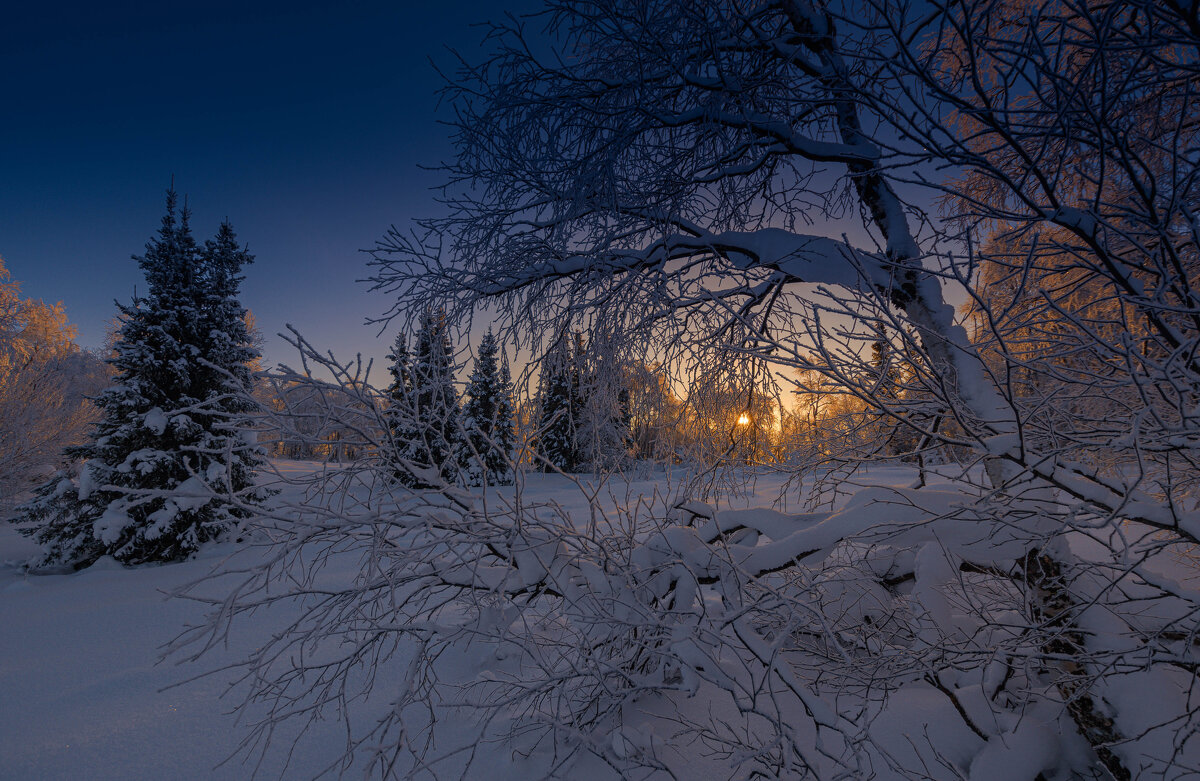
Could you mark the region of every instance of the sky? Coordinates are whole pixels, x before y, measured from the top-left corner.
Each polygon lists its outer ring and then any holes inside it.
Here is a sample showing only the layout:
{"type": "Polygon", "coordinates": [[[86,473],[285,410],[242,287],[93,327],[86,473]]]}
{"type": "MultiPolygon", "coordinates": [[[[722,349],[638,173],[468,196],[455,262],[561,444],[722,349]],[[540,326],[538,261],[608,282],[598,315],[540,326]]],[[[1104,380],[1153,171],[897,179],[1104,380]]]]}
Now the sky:
{"type": "Polygon", "coordinates": [[[26,296],[63,304],[83,346],[99,347],[116,307],[144,285],[132,254],[139,254],[159,225],[171,179],[193,209],[192,230],[202,242],[227,217],[257,259],[247,270],[241,297],[264,333],[267,364],[296,363],[292,350],[275,335],[291,322],[315,344],[349,360],[358,351],[381,362],[394,335],[363,323],[386,310],[388,301],[359,281],[369,273],[364,252],[393,224],[404,227],[412,218],[434,213],[438,173],[420,168],[446,159],[451,151],[437,94],[442,81],[431,61],[452,67],[451,49],[479,53],[483,31],[476,25],[503,12],[495,2],[228,2],[178,3],[150,2],[9,4],[0,28],[0,192],[0,255],[26,296]]]}

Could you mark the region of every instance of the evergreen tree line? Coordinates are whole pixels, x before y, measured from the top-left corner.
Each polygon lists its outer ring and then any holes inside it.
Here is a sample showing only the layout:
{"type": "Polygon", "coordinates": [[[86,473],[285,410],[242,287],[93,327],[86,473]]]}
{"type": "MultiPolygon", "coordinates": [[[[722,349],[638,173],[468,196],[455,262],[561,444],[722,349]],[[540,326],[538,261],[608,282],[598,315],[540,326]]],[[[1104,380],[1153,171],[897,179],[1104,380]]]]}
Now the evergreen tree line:
{"type": "Polygon", "coordinates": [[[550,349],[543,363],[539,391],[539,423],[533,445],[540,465],[546,471],[610,470],[621,467],[630,457],[633,450],[630,392],[626,368],[600,350],[589,350],[580,331],[563,334],[550,349]]]}
{"type": "MultiPolygon", "coordinates": [[[[126,564],[180,559],[239,523],[268,493],[255,485],[254,474],[264,457],[249,419],[255,409],[253,368],[260,355],[238,297],[243,268],[254,260],[227,222],[203,245],[192,236],[189,212],[171,190],[160,229],[136,259],[146,278],[146,293],[118,307],[120,325],[109,360],[113,385],[92,398],[98,415],[89,440],[65,448],[64,457],[75,465],[46,481],[16,513],[20,530],[46,547],[40,565],[86,566],[106,554],[126,564]]],[[[411,338],[399,333],[392,352],[385,413],[389,471],[397,482],[413,489],[512,483],[514,465],[523,460],[545,471],[611,470],[623,466],[635,453],[650,458],[682,456],[686,434],[664,436],[663,431],[689,426],[689,416],[679,411],[666,383],[647,368],[642,374],[612,356],[598,339],[587,345],[582,333],[567,329],[551,347],[542,361],[535,411],[525,416],[529,448],[518,455],[513,383],[508,365],[491,330],[483,338],[461,400],[455,383],[455,351],[444,312],[430,307],[411,338]]],[[[739,429],[723,403],[704,417],[720,440],[757,431],[770,414],[756,411],[754,427],[739,429]]],[[[883,333],[873,347],[874,364],[888,387],[898,384],[883,333]]]]}
{"type": "Polygon", "coordinates": [[[500,358],[498,342],[490,329],[482,339],[461,404],[455,385],[455,353],[443,311],[431,308],[422,315],[410,349],[406,333],[399,333],[389,358],[392,381],[387,391],[387,419],[393,477],[402,484],[414,488],[436,488],[461,482],[474,485],[511,483],[515,440],[512,380],[507,361],[500,358]]]}
{"type": "MultiPolygon", "coordinates": [[[[388,390],[388,416],[394,478],[413,488],[430,488],[462,482],[472,485],[511,483],[513,466],[518,461],[513,386],[508,361],[499,356],[499,345],[490,329],[483,338],[460,405],[455,389],[454,350],[443,313],[432,308],[425,313],[412,340],[400,333],[389,357],[392,382],[388,390]]],[[[587,349],[580,332],[567,333],[551,347],[542,363],[535,425],[530,442],[533,465],[545,471],[574,471],[619,468],[632,456],[630,390],[621,380],[625,372],[600,351],[587,349]]]]}

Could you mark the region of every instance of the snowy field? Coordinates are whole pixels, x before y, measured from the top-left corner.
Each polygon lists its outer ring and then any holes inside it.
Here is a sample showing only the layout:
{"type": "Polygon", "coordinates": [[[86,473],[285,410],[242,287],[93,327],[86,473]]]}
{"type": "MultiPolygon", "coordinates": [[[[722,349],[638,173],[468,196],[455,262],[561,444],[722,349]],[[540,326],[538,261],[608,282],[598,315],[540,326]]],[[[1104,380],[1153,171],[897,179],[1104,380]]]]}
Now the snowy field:
{"type": "MultiPolygon", "coordinates": [[[[232,708],[239,698],[226,692],[229,677],[218,674],[184,682],[255,645],[254,631],[266,631],[267,626],[242,626],[241,643],[192,665],[162,659],[163,648],[189,623],[199,622],[205,610],[194,603],[166,596],[177,588],[205,576],[229,554],[232,544],[210,546],[201,557],[179,564],[125,568],[107,559],[75,575],[25,575],[19,566],[38,549],[7,523],[0,526],[0,713],[0,779],[244,779],[255,771],[255,763],[236,758],[221,765],[237,748],[244,733],[232,708]]],[[[260,777],[311,778],[340,755],[345,738],[335,720],[312,729],[292,751],[289,738],[281,738],[257,768],[260,777]]],[[[564,477],[535,474],[527,476],[528,494],[561,503],[566,511],[588,517],[586,500],[576,486],[564,477]]],[[[489,778],[525,778],[502,745],[490,747],[503,759],[489,778]]],[[[314,465],[302,462],[275,462],[282,474],[298,475],[313,471],[314,465]]],[[[650,494],[658,486],[656,480],[629,483],[629,491],[650,494]]],[[[778,493],[778,479],[762,479],[759,489],[764,495],[778,493]]],[[[354,559],[341,560],[350,578],[354,559]]],[[[284,491],[279,500],[297,499],[295,492],[284,491]]],[[[613,777],[597,767],[598,777],[613,777]]],[[[739,501],[752,504],[752,495],[739,501]]]]}
{"type": "MultiPolygon", "coordinates": [[[[337,775],[348,735],[334,714],[311,725],[297,742],[294,724],[276,733],[269,751],[235,755],[248,730],[233,709],[241,700],[240,688],[227,691],[233,673],[217,669],[260,647],[288,616],[279,613],[236,622],[228,646],[212,650],[197,663],[162,657],[164,646],[204,615],[201,605],[166,595],[205,576],[236,549],[234,542],[208,547],[201,556],[181,564],[125,569],[108,559],[73,575],[28,576],[19,567],[36,549],[7,525],[0,527],[0,743],[0,779],[183,779],[306,778],[337,775]]],[[[1040,721],[1037,710],[1006,734],[1008,742],[986,745],[966,727],[942,692],[918,683],[895,693],[873,723],[872,736],[878,748],[906,767],[927,766],[931,778],[955,778],[954,768],[972,767],[972,778],[1032,778],[1054,752],[1085,751],[1079,740],[1053,738],[1060,726],[1052,713],[1040,721]]],[[[474,725],[461,708],[437,713],[433,757],[444,758],[437,777],[471,763],[464,777],[515,781],[546,776],[592,780],[621,778],[621,772],[587,751],[559,765],[554,744],[524,742],[503,724],[474,725]]],[[[681,708],[697,713],[709,709],[719,722],[736,716],[702,687],[691,697],[646,698],[621,712],[623,725],[600,737],[611,757],[650,751],[683,779],[721,779],[736,776],[729,763],[693,737],[677,742],[672,729],[681,708]]],[[[658,503],[671,503],[679,481],[660,473],[646,479],[595,484],[585,476],[577,484],[561,476],[528,475],[524,491],[527,501],[556,502],[567,516],[582,524],[596,521],[584,494],[595,490],[600,509],[658,494],[658,503]]],[[[457,646],[438,661],[442,683],[469,682],[513,663],[498,645],[457,646]]],[[[376,672],[373,699],[356,702],[356,730],[402,685],[402,653],[376,672]]],[[[775,475],[742,482],[745,491],[722,499],[722,509],[771,506],[781,494],[782,480],[775,475]]],[[[320,577],[326,582],[351,581],[359,565],[359,555],[332,556],[320,577]]],[[[903,468],[878,468],[868,477],[871,484],[901,488],[912,482],[913,472],[903,468]]],[[[1184,697],[1186,675],[1177,690],[1163,689],[1163,679],[1145,680],[1158,704],[1184,697]]],[[[282,474],[303,475],[314,467],[297,462],[276,462],[282,474]]],[[[793,489],[790,501],[774,508],[794,514],[806,511],[793,489]]],[[[1125,711],[1152,725],[1153,707],[1125,711]]],[[[898,777],[880,759],[874,769],[876,778],[898,777]]],[[[276,501],[298,501],[295,488],[285,488],[276,501]]],[[[835,503],[842,507],[853,497],[844,493],[835,503]]],[[[359,777],[367,768],[355,767],[346,775],[359,777]]]]}
{"type": "MultiPolygon", "coordinates": [[[[256,769],[240,757],[219,765],[236,750],[244,733],[232,708],[239,698],[226,692],[229,676],[214,675],[183,682],[255,645],[255,627],[242,626],[241,644],[192,665],[161,659],[164,647],[189,623],[199,622],[205,610],[194,603],[166,596],[177,588],[205,576],[229,554],[232,544],[210,546],[202,556],[180,564],[125,568],[107,559],[77,574],[29,576],[19,566],[38,549],[6,523],[0,527],[0,703],[0,779],[243,779],[256,769]]],[[[310,778],[340,755],[345,738],[335,720],[312,729],[292,751],[289,738],[282,738],[257,769],[262,777],[310,778]]],[[[589,518],[588,503],[579,487],[563,476],[528,474],[525,492],[534,500],[553,500],[576,517],[589,518]]],[[[671,483],[664,475],[658,479],[607,484],[599,494],[607,507],[628,494],[649,495],[671,483]]],[[[780,479],[768,476],[746,484],[747,494],[727,500],[733,507],[769,503],[779,494],[780,479]]],[[[505,746],[491,746],[500,762],[485,762],[493,779],[526,777],[505,746]]],[[[275,462],[282,474],[301,475],[315,470],[305,462],[275,462]]],[[[611,771],[596,766],[595,777],[613,777],[611,771]]],[[[296,491],[283,491],[279,500],[297,499],[296,491]]],[[[340,562],[350,569],[354,562],[348,558],[340,562]]]]}
{"type": "MultiPolygon", "coordinates": [[[[165,596],[188,581],[204,576],[228,551],[228,546],[213,546],[201,557],[176,565],[125,568],[107,559],[75,575],[25,576],[18,566],[38,548],[5,523],[0,526],[0,675],[0,775],[4,779],[240,779],[251,773],[244,765],[215,767],[236,748],[240,735],[230,702],[220,699],[226,686],[218,676],[171,688],[199,670],[160,661],[162,648],[186,623],[198,621],[203,612],[197,605],[165,596]]],[[[336,734],[306,743],[295,755],[296,767],[318,764],[336,734]]],[[[277,776],[283,765],[266,763],[261,772],[277,776]]],[[[284,469],[305,469],[305,465],[282,465],[284,469]]]]}

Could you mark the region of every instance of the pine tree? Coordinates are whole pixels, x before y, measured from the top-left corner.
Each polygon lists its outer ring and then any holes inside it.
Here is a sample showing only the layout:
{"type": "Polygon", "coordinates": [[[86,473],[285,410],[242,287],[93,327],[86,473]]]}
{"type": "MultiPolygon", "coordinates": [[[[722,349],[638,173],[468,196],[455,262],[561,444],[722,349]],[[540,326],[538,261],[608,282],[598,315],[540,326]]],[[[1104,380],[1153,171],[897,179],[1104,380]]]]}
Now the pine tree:
{"type": "Polygon", "coordinates": [[[566,472],[578,471],[581,461],[578,446],[578,434],[582,395],[578,350],[571,350],[571,341],[563,337],[551,348],[543,363],[540,384],[540,418],[536,448],[544,461],[543,466],[545,470],[557,469],[566,472]]]}
{"type": "Polygon", "coordinates": [[[177,214],[177,197],[172,189],[160,230],[136,259],[147,280],[147,294],[119,307],[121,326],[111,363],[117,373],[113,385],[94,400],[102,414],[91,443],[68,449],[67,455],[83,461],[72,478],[62,473],[41,487],[16,518],[23,532],[47,547],[40,565],[63,564],[82,567],[107,554],[126,564],[182,559],[248,514],[211,493],[231,489],[248,502],[262,501],[267,493],[253,487],[253,474],[261,455],[243,420],[249,404],[240,395],[250,389],[248,362],[256,358],[237,298],[241,267],[252,261],[227,224],[203,249],[192,238],[187,207],[177,214]]]}
{"type": "Polygon", "coordinates": [[[411,366],[411,358],[408,351],[406,334],[399,332],[396,337],[392,352],[386,357],[390,360],[389,371],[392,377],[392,381],[388,389],[388,396],[391,401],[402,401],[407,398],[412,389],[411,366]]]}
{"type": "Polygon", "coordinates": [[[460,414],[454,382],[453,350],[444,314],[441,310],[430,309],[422,316],[411,357],[399,336],[393,360],[392,438],[395,450],[395,471],[398,481],[415,488],[434,488],[457,482],[462,446],[462,436],[460,414]]]}
{"type": "Polygon", "coordinates": [[[500,368],[497,364],[498,345],[490,328],[481,342],[466,392],[467,400],[464,408],[463,423],[465,442],[463,465],[467,480],[472,485],[507,484],[512,482],[511,463],[514,446],[514,438],[511,378],[506,361],[500,368]]]}
{"type": "Polygon", "coordinates": [[[387,390],[387,407],[384,416],[387,423],[390,448],[389,459],[392,476],[401,483],[413,487],[417,482],[409,465],[413,464],[417,453],[416,443],[419,435],[416,425],[418,419],[413,392],[412,359],[408,349],[406,333],[400,332],[397,336],[391,353],[387,356],[390,362],[389,371],[393,379],[387,390]]]}
{"type": "Polygon", "coordinates": [[[516,441],[517,413],[515,401],[515,393],[508,359],[506,354],[501,355],[499,383],[500,392],[498,397],[496,417],[497,445],[515,460],[516,456],[516,441]]]}
{"type": "Polygon", "coordinates": [[[257,405],[252,396],[255,385],[254,367],[261,357],[252,328],[252,319],[239,299],[242,268],[253,263],[254,257],[241,245],[231,224],[223,221],[214,239],[207,240],[201,257],[202,283],[199,290],[201,300],[195,394],[206,401],[197,413],[204,436],[197,449],[207,456],[207,477],[216,488],[247,496],[254,502],[262,501],[269,494],[253,489],[256,471],[264,465],[262,450],[256,446],[256,437],[246,429],[246,421],[257,405]]]}

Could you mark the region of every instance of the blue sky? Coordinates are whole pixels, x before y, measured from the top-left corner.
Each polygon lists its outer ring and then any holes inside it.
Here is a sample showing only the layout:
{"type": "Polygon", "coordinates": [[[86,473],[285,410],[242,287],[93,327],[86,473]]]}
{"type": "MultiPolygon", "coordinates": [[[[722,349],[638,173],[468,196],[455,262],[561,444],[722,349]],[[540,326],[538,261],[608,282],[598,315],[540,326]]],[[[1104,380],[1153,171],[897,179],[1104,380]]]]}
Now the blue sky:
{"type": "Polygon", "coordinates": [[[291,322],[315,343],[350,358],[357,351],[381,359],[392,340],[362,322],[386,309],[386,301],[355,281],[367,273],[363,252],[390,226],[432,212],[437,173],[419,169],[450,154],[445,128],[436,123],[439,78],[429,60],[450,64],[449,47],[478,53],[482,30],[471,25],[501,13],[496,3],[464,0],[455,3],[153,2],[22,4],[6,9],[0,35],[0,255],[28,296],[63,302],[84,346],[99,346],[116,299],[127,301],[141,280],[130,254],[139,253],[158,226],[170,177],[191,203],[195,233],[205,239],[227,216],[258,259],[248,270],[242,296],[267,336],[268,361],[291,361],[287,347],[272,335],[291,322]]]}

